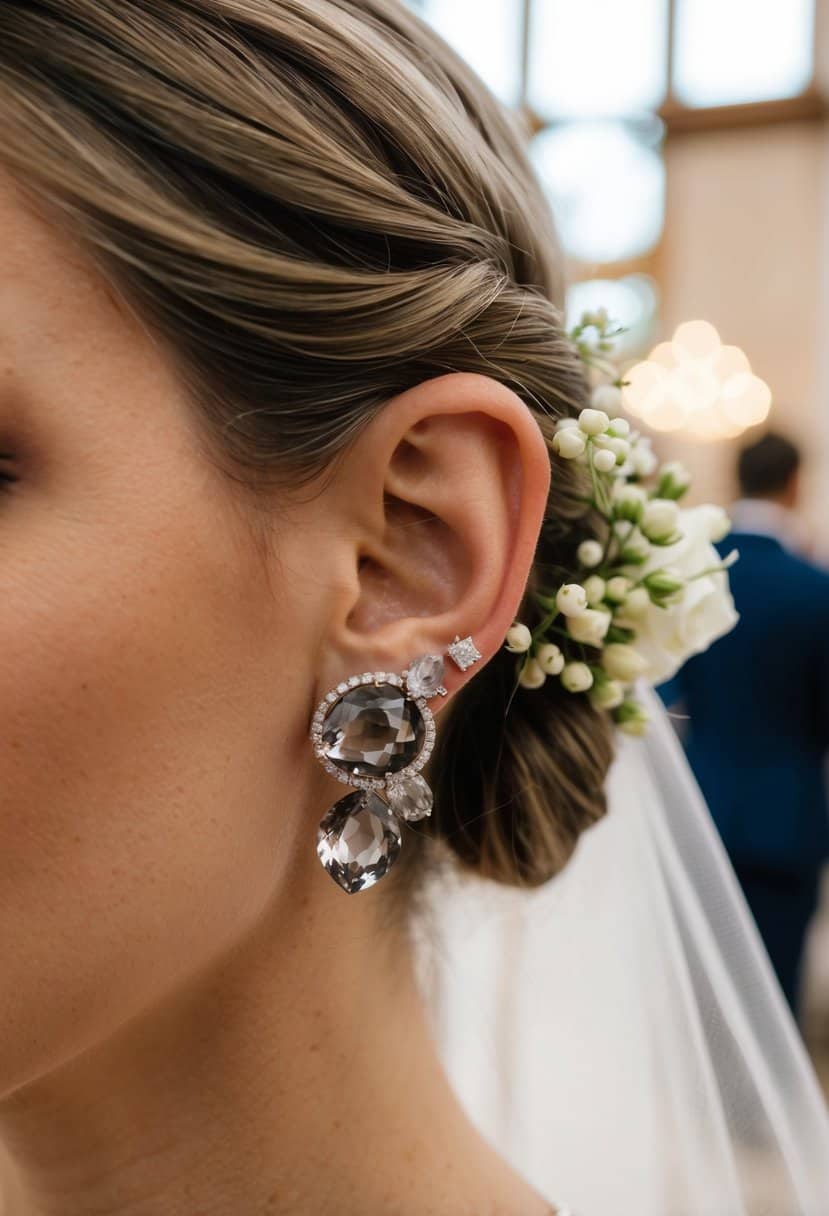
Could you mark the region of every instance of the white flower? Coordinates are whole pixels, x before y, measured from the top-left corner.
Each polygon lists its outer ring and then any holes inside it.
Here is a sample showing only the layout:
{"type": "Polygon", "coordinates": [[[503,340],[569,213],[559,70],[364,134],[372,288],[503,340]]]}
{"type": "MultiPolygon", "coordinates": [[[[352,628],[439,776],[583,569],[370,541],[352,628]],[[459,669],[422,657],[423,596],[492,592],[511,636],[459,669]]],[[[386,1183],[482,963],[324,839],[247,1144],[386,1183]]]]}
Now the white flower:
{"type": "Polygon", "coordinates": [[[651,607],[651,599],[645,587],[638,586],[632,588],[625,598],[622,610],[616,616],[617,623],[624,627],[635,627],[638,620],[651,607]]]}
{"type": "Polygon", "coordinates": [[[616,680],[608,679],[593,685],[590,696],[591,701],[597,708],[606,709],[613,709],[622,704],[625,695],[623,685],[616,680]]]}
{"type": "Polygon", "coordinates": [[[636,648],[647,661],[647,677],[654,685],[669,679],[690,656],[704,650],[736,624],[738,617],[730,591],[727,573],[717,571],[697,578],[700,572],[721,566],[721,560],[710,540],[713,521],[718,517],[719,508],[706,505],[679,511],[681,538],[673,544],[656,550],[640,572],[644,577],[666,568],[686,583],[685,589],[676,602],[665,607],[651,604],[636,625],[636,648]]]}
{"type": "Polygon", "coordinates": [[[724,539],[730,533],[732,526],[732,522],[725,510],[720,507],[707,504],[706,508],[709,513],[708,535],[710,540],[715,543],[724,539]]]}
{"type": "Polygon", "coordinates": [[[568,617],[575,616],[587,609],[587,596],[583,587],[575,583],[569,583],[561,586],[556,596],[556,606],[559,612],[568,617]]]}
{"type": "Polygon", "coordinates": [[[589,608],[578,615],[569,618],[567,626],[570,636],[578,642],[595,647],[601,646],[611,622],[610,612],[589,608]]]}
{"type": "Polygon", "coordinates": [[[613,452],[603,449],[596,452],[593,459],[594,466],[597,471],[603,473],[608,473],[612,471],[616,465],[617,459],[613,452]]]}
{"type": "Polygon", "coordinates": [[[691,482],[690,474],[685,466],[680,461],[669,461],[659,469],[659,483],[657,492],[660,497],[680,498],[687,490],[691,482]]]}
{"type": "Polygon", "coordinates": [[[630,434],[630,424],[625,418],[616,418],[612,420],[607,433],[612,437],[623,438],[629,438],[630,434]]]}
{"type": "Polygon", "coordinates": [[[568,428],[569,427],[574,428],[578,428],[578,419],[570,416],[566,416],[556,421],[556,431],[568,428]]]}
{"type": "Polygon", "coordinates": [[[574,459],[584,453],[586,444],[584,436],[577,427],[566,427],[557,431],[553,438],[553,446],[558,454],[565,459],[574,459]]]}
{"type": "Polygon", "coordinates": [[[532,657],[527,659],[522,668],[519,678],[519,684],[526,688],[533,689],[541,687],[546,680],[546,675],[535,658],[532,657]]]}
{"type": "Polygon", "coordinates": [[[651,449],[649,438],[639,438],[629,456],[635,473],[642,477],[648,477],[654,472],[658,464],[658,459],[651,449]]]}
{"type": "Polygon", "coordinates": [[[644,673],[647,669],[648,665],[647,661],[639,651],[631,646],[624,643],[611,643],[605,647],[602,655],[601,664],[610,677],[625,683],[630,683],[644,673]]]}
{"type": "Polygon", "coordinates": [[[673,535],[676,531],[679,518],[679,508],[675,500],[654,498],[646,504],[640,524],[642,532],[651,540],[661,540],[673,535]]]}
{"type": "Polygon", "coordinates": [[[560,677],[562,684],[567,691],[575,693],[587,691],[593,685],[593,676],[588,666],[581,662],[572,662],[565,665],[560,677]]]}
{"type": "Polygon", "coordinates": [[[601,563],[603,556],[603,547],[597,540],[589,539],[582,542],[579,546],[577,552],[578,559],[581,564],[589,569],[597,566],[601,563]]]}
{"type": "Polygon", "coordinates": [[[532,639],[531,631],[526,625],[516,622],[508,631],[506,641],[506,649],[513,653],[520,653],[525,652],[529,649],[532,639]]]}
{"type": "Polygon", "coordinates": [[[635,565],[640,565],[650,557],[653,551],[650,543],[643,535],[639,529],[635,528],[631,531],[629,524],[625,522],[618,522],[613,525],[621,550],[621,561],[635,565]]]}
{"type": "Polygon", "coordinates": [[[611,603],[618,604],[624,603],[631,588],[631,580],[623,576],[614,576],[607,581],[606,588],[606,597],[611,603]]]}
{"type": "Polygon", "coordinates": [[[676,567],[668,566],[651,571],[643,577],[644,585],[653,600],[658,601],[663,604],[672,598],[676,598],[678,593],[683,592],[686,586],[686,582],[681,572],[676,567]]]}
{"type": "Polygon", "coordinates": [[[604,579],[597,575],[591,575],[585,580],[583,585],[587,598],[588,604],[593,605],[600,603],[604,599],[606,588],[606,584],[604,579]]]}
{"type": "Polygon", "coordinates": [[[646,710],[638,702],[626,700],[617,710],[616,723],[619,729],[626,734],[636,737],[642,737],[646,732],[647,723],[651,720],[646,710]]]}
{"type": "Polygon", "coordinates": [[[613,505],[615,518],[637,523],[641,517],[648,500],[646,492],[639,486],[627,484],[624,480],[620,480],[613,486],[613,505]]]}
{"type": "Polygon", "coordinates": [[[610,419],[605,411],[587,408],[581,411],[578,419],[578,423],[581,430],[585,435],[594,436],[601,435],[609,425],[610,419]]]}
{"type": "Polygon", "coordinates": [[[601,384],[593,389],[591,396],[591,404],[594,408],[603,412],[612,419],[617,417],[622,408],[623,402],[623,396],[621,390],[617,386],[609,384],[601,384]]]}
{"type": "Polygon", "coordinates": [[[631,455],[631,447],[630,443],[627,439],[614,437],[606,434],[602,434],[594,438],[594,443],[598,449],[606,450],[613,453],[616,458],[616,462],[620,465],[631,455]]]}
{"type": "Polygon", "coordinates": [[[562,672],[565,662],[563,653],[559,647],[553,643],[543,643],[538,647],[536,655],[537,661],[543,672],[549,675],[558,675],[562,672]]]}

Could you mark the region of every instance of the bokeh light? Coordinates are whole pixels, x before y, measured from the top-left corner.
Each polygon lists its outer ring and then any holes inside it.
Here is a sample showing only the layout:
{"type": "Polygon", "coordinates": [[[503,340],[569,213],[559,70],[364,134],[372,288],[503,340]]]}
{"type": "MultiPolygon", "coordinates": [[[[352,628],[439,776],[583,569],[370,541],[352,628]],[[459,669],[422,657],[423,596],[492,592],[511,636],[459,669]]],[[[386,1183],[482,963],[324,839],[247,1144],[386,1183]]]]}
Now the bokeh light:
{"type": "Polygon", "coordinates": [[[624,400],[628,411],[654,431],[683,430],[694,437],[706,440],[728,439],[765,420],[771,408],[772,394],[768,384],[751,372],[749,360],[739,347],[723,344],[715,327],[705,320],[693,320],[678,326],[671,340],[657,345],[646,359],[624,370],[624,400]]]}

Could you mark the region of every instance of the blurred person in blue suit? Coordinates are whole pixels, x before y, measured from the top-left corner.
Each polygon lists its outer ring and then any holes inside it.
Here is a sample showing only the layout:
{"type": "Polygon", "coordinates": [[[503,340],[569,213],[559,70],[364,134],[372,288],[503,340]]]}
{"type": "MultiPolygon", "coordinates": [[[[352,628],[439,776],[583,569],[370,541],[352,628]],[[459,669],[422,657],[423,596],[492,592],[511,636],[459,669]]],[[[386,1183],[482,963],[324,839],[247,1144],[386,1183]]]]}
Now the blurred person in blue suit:
{"type": "Polygon", "coordinates": [[[695,656],[659,691],[667,705],[688,717],[683,743],[793,1012],[799,1016],[801,965],[807,930],[818,903],[821,869],[829,857],[829,819],[824,766],[829,748],[829,575],[794,552],[791,522],[798,500],[801,459],[797,447],[780,435],[768,433],[742,450],[737,464],[741,496],[729,511],[734,528],[719,551],[737,547],[741,558],[730,571],[731,588],[740,619],[737,627],[700,656],[695,656]]]}

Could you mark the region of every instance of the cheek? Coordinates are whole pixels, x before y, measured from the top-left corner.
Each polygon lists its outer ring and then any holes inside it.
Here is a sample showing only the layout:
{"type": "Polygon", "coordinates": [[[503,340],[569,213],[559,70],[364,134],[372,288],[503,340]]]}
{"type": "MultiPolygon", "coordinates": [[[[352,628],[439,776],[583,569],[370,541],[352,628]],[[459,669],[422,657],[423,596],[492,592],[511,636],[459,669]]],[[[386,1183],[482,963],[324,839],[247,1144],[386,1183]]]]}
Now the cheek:
{"type": "MultiPolygon", "coordinates": [[[[238,552],[212,528],[210,553],[171,517],[123,536],[105,524],[84,530],[83,543],[58,543],[31,518],[26,529],[25,561],[15,559],[0,542],[0,563],[8,558],[0,605],[0,921],[3,925],[0,1000],[0,1094],[82,1049],[231,943],[260,911],[301,838],[293,809],[275,805],[274,791],[291,787],[298,756],[297,724],[287,715],[299,693],[275,686],[262,669],[263,609],[245,604],[238,552]]],[[[268,630],[280,628],[272,602],[268,630]]]]}

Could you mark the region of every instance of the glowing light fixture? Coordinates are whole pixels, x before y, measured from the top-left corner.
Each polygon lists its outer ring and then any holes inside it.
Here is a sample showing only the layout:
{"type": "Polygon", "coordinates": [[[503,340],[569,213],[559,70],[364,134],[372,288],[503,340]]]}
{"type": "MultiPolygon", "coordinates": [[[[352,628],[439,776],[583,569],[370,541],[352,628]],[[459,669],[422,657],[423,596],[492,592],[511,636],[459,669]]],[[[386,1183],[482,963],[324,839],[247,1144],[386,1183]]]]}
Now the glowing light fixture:
{"type": "Polygon", "coordinates": [[[765,421],[771,407],[772,395],[769,386],[752,372],[748,358],[739,347],[723,344],[715,327],[702,319],[680,324],[670,341],[657,344],[646,360],[635,364],[623,373],[628,384],[623,391],[627,410],[655,431],[683,430],[697,438],[711,440],[733,438],[747,428],[765,421]]]}

